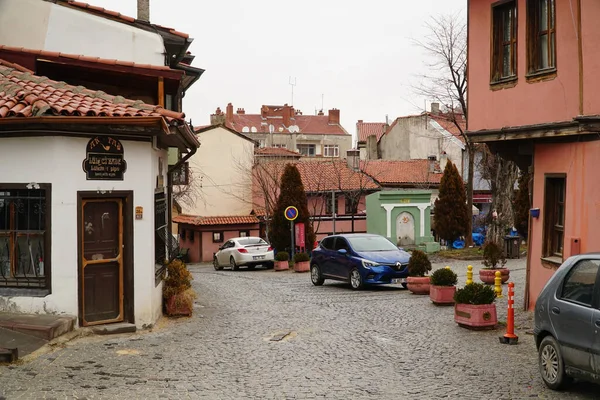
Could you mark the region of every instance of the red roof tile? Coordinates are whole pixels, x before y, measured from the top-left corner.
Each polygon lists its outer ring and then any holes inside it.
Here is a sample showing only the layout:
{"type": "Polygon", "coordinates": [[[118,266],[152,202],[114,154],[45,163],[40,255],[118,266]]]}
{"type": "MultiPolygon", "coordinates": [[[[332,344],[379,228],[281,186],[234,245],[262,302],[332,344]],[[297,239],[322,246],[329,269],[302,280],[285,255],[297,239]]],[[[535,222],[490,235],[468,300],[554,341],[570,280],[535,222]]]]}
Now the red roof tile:
{"type": "Polygon", "coordinates": [[[255,155],[269,157],[269,156],[294,157],[302,157],[303,155],[295,151],[290,150],[286,148],[270,147],[260,148],[255,150],[255,155]]]}
{"type": "Polygon", "coordinates": [[[378,141],[385,132],[386,128],[386,124],[379,122],[367,122],[357,121],[357,134],[359,142],[367,142],[367,137],[372,136],[376,136],[378,141]]]}
{"type": "Polygon", "coordinates": [[[0,65],[0,118],[19,117],[38,117],[48,115],[118,117],[163,117],[170,121],[174,119],[183,121],[185,114],[174,112],[155,105],[148,105],[143,102],[126,99],[121,96],[113,96],[100,91],[93,91],[80,86],[74,86],[61,82],[54,81],[46,77],[38,76],[18,69],[0,65]]]}
{"type": "MultiPolygon", "coordinates": [[[[459,129],[456,125],[453,120],[453,115],[448,114],[444,114],[428,113],[429,117],[440,125],[444,129],[460,140],[464,143],[464,138],[459,129]]],[[[457,118],[459,126],[461,127],[463,133],[466,131],[466,121],[463,114],[455,114],[455,118],[457,118]]]]}
{"type": "MultiPolygon", "coordinates": [[[[252,133],[254,127],[257,132],[269,133],[269,125],[274,125],[274,133],[290,133],[287,127],[283,125],[281,118],[274,118],[268,117],[264,120],[260,114],[233,114],[233,123],[227,125],[239,132],[244,133],[252,133]],[[248,128],[248,132],[245,132],[244,128],[248,128]]],[[[297,115],[291,118],[291,125],[295,125],[299,128],[298,133],[310,135],[349,135],[340,124],[336,124],[330,125],[328,116],[317,116],[297,115]]]]}
{"type": "Polygon", "coordinates": [[[383,185],[406,184],[439,184],[443,173],[429,173],[429,160],[425,159],[418,160],[397,161],[387,160],[377,160],[361,161],[361,169],[378,182],[383,185]]]}
{"type": "Polygon", "coordinates": [[[251,224],[258,224],[259,222],[258,218],[254,215],[230,216],[202,216],[184,215],[173,217],[173,222],[178,223],[200,226],[215,225],[228,225],[251,224]]]}
{"type": "MultiPolygon", "coordinates": [[[[129,23],[133,23],[137,21],[135,18],[121,14],[121,13],[85,3],[71,0],[69,0],[67,3],[72,6],[85,10],[90,11],[95,14],[100,14],[104,16],[118,19],[129,23]]],[[[153,26],[166,31],[174,35],[182,37],[188,39],[189,35],[171,28],[155,24],[150,24],[153,26]]]]}

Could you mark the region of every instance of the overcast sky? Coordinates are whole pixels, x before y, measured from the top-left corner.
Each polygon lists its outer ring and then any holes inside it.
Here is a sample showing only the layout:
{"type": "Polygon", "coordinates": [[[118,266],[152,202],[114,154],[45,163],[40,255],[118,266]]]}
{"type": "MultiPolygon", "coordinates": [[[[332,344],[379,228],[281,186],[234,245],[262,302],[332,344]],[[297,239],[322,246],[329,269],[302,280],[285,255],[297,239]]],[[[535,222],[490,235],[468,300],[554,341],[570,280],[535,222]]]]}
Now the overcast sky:
{"type": "MultiPolygon", "coordinates": [[[[466,16],[466,0],[421,0],[417,2],[394,0],[307,0],[297,1],[265,0],[230,0],[208,1],[186,0],[151,0],[150,16],[151,22],[171,27],[189,34],[194,40],[189,50],[196,56],[193,65],[207,70],[184,97],[184,111],[195,125],[209,124],[209,116],[219,106],[224,110],[228,102],[245,109],[247,113],[259,113],[261,105],[292,103],[292,85],[295,79],[293,105],[305,114],[314,114],[316,109],[340,108],[342,126],[354,135],[356,121],[362,119],[367,122],[385,121],[386,115],[392,120],[397,117],[423,111],[425,99],[415,97],[411,85],[427,65],[423,51],[412,43],[411,39],[421,37],[427,33],[424,23],[433,15],[462,12],[466,16]]],[[[137,13],[136,0],[85,0],[92,4],[135,17],[137,13]]]]}

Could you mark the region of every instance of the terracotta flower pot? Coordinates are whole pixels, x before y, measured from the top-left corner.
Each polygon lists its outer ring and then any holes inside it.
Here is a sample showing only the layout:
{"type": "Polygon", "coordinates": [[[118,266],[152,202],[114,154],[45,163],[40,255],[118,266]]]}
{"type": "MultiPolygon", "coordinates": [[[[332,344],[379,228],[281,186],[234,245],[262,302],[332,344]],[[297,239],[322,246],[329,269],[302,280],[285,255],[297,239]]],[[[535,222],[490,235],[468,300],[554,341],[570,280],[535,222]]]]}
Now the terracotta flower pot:
{"type": "Polygon", "coordinates": [[[496,305],[493,303],[491,304],[476,305],[466,304],[455,304],[455,313],[454,320],[459,326],[472,329],[494,329],[497,323],[496,305]]]}
{"type": "Polygon", "coordinates": [[[308,261],[302,261],[300,262],[296,262],[293,267],[293,270],[296,272],[308,272],[310,269],[310,262],[308,261]]]}
{"type": "Polygon", "coordinates": [[[185,294],[180,294],[169,297],[166,301],[166,312],[168,316],[192,316],[192,308],[190,304],[189,297],[185,294]]]}
{"type": "Polygon", "coordinates": [[[490,269],[483,268],[479,270],[479,275],[480,279],[483,283],[490,284],[495,284],[495,274],[497,270],[501,272],[502,283],[508,282],[509,278],[510,270],[506,268],[490,269]]]}
{"type": "Polygon", "coordinates": [[[429,276],[421,277],[412,277],[408,276],[407,279],[407,287],[413,294],[417,294],[424,295],[429,294],[430,290],[430,280],[429,276]]]}
{"type": "Polygon", "coordinates": [[[275,261],[274,264],[274,269],[275,271],[279,271],[288,270],[289,268],[289,262],[287,261],[275,261]]]}
{"type": "Polygon", "coordinates": [[[456,291],[456,286],[444,286],[430,285],[430,290],[429,294],[432,302],[437,305],[451,305],[455,303],[453,298],[456,291]]]}

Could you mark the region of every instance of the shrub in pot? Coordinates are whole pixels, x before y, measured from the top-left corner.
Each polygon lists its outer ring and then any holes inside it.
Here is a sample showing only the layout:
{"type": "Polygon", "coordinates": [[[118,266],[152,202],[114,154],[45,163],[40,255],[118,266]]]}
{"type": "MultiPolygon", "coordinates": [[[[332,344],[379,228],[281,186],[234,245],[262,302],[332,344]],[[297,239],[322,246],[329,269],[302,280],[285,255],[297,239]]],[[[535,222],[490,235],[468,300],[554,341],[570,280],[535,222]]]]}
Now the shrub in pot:
{"type": "Polygon", "coordinates": [[[407,279],[407,288],[414,294],[429,294],[430,286],[430,277],[425,275],[432,269],[431,263],[426,253],[420,250],[414,250],[411,255],[408,265],[408,269],[409,275],[407,279]]]}
{"type": "Polygon", "coordinates": [[[281,251],[276,253],[275,257],[274,270],[277,271],[288,270],[289,268],[289,253],[284,251],[281,251]]]}
{"type": "Polygon", "coordinates": [[[462,288],[456,290],[454,297],[455,305],[455,321],[460,326],[473,329],[494,329],[497,323],[497,317],[495,301],[496,295],[492,287],[481,283],[471,283],[462,288]]]}
{"type": "Polygon", "coordinates": [[[440,269],[433,272],[430,277],[430,298],[433,303],[437,305],[450,305],[454,304],[454,295],[456,291],[456,284],[458,280],[457,274],[448,267],[440,269]]]}
{"type": "Polygon", "coordinates": [[[497,270],[501,272],[502,283],[508,282],[510,270],[504,267],[507,261],[504,255],[503,249],[496,243],[492,241],[487,241],[483,247],[483,255],[484,259],[483,262],[484,268],[479,269],[479,276],[481,281],[487,284],[495,284],[495,274],[497,270]]]}
{"type": "Polygon", "coordinates": [[[310,269],[310,258],[308,254],[304,252],[298,252],[300,253],[295,253],[293,259],[294,263],[293,268],[295,272],[308,272],[310,269]]]}
{"type": "Polygon", "coordinates": [[[166,314],[170,316],[180,316],[184,315],[188,316],[192,315],[194,299],[198,296],[191,287],[191,281],[193,278],[186,266],[180,259],[175,259],[168,264],[166,269],[167,276],[163,284],[163,297],[165,301],[166,314]]]}

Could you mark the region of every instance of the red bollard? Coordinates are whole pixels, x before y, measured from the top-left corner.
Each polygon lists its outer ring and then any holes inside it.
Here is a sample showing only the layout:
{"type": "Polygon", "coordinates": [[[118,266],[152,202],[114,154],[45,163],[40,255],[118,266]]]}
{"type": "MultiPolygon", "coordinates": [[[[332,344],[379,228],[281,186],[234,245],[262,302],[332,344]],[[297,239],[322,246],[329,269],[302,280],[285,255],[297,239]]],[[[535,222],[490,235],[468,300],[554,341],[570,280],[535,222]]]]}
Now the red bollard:
{"type": "Polygon", "coordinates": [[[508,300],[507,319],[507,323],[506,334],[502,337],[499,338],[501,343],[506,344],[517,344],[518,340],[518,336],[514,334],[514,283],[509,281],[508,286],[508,292],[507,296],[508,300]]]}

